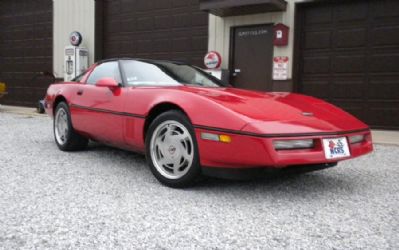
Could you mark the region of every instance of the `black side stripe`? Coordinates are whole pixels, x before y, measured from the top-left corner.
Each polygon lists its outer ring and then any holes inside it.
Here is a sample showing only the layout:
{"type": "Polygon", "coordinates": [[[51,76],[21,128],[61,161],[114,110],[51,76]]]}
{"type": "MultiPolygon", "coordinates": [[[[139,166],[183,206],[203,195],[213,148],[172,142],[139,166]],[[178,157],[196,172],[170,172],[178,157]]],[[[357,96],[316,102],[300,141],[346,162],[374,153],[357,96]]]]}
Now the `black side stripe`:
{"type": "Polygon", "coordinates": [[[137,114],[128,113],[124,112],[120,112],[103,109],[88,107],[79,105],[71,104],[70,106],[73,108],[81,109],[86,110],[102,113],[112,114],[115,115],[131,117],[139,118],[144,119],[146,118],[146,116],[137,114]]]}
{"type": "Polygon", "coordinates": [[[287,137],[296,137],[317,136],[332,136],[346,134],[354,133],[365,132],[369,131],[369,128],[362,129],[356,130],[344,131],[330,132],[308,133],[301,133],[279,134],[261,134],[249,132],[234,130],[225,129],[200,125],[194,125],[195,128],[200,129],[211,131],[233,134],[250,136],[266,138],[287,137]]]}

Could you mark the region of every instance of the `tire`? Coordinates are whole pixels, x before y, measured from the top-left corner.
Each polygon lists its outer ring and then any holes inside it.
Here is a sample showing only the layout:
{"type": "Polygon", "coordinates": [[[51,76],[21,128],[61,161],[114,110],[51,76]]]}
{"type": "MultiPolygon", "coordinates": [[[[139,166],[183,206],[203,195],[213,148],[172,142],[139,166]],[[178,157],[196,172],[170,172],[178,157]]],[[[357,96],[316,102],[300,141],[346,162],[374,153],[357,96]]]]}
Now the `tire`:
{"type": "Polygon", "coordinates": [[[197,142],[195,136],[194,129],[187,117],[181,112],[173,110],[163,113],[154,119],[150,126],[146,135],[146,158],[149,166],[154,176],[163,184],[170,187],[179,188],[185,187],[193,185],[200,175],[201,172],[197,142]]]}
{"type": "Polygon", "coordinates": [[[42,114],[46,113],[45,112],[44,103],[43,105],[43,100],[39,100],[41,101],[38,101],[37,108],[37,113],[42,114]]]}
{"type": "Polygon", "coordinates": [[[83,137],[75,132],[72,126],[70,113],[68,105],[64,102],[60,102],[56,107],[55,114],[53,122],[53,129],[55,141],[59,149],[63,151],[74,151],[81,150],[87,147],[88,143],[88,139],[83,137]]]}

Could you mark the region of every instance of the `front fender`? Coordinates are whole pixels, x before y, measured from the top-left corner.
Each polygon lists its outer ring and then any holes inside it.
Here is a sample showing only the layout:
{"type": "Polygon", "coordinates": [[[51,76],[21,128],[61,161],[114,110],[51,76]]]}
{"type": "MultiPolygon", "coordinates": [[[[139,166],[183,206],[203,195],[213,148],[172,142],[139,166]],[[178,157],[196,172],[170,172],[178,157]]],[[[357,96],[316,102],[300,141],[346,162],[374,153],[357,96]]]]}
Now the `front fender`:
{"type": "Polygon", "coordinates": [[[173,89],[141,88],[137,88],[132,90],[127,102],[132,102],[126,106],[126,112],[141,115],[147,117],[152,109],[156,106],[163,103],[170,103],[179,107],[186,113],[194,126],[204,126],[212,128],[222,128],[232,130],[240,130],[248,121],[245,117],[240,115],[218,103],[200,95],[194,93],[173,89]]]}

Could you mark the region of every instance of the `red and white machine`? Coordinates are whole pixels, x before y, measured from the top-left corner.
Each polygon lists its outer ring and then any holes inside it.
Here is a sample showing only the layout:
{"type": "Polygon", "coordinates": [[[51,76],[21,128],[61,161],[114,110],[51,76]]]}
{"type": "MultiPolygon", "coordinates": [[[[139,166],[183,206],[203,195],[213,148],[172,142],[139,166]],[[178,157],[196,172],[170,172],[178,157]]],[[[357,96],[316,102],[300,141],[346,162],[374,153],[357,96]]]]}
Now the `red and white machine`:
{"type": "Polygon", "coordinates": [[[70,41],[71,45],[65,47],[64,52],[64,81],[70,81],[77,76],[85,72],[89,65],[89,53],[88,49],[79,46],[82,41],[82,35],[76,31],[71,33],[70,37],[70,41]]]}

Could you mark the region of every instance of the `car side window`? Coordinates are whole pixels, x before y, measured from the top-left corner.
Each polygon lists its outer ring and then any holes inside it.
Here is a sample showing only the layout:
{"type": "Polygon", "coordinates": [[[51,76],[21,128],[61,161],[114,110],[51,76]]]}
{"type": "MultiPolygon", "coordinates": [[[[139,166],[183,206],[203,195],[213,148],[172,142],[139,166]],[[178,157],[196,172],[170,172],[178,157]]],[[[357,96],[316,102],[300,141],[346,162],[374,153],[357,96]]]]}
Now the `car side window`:
{"type": "Polygon", "coordinates": [[[117,60],[112,62],[106,62],[101,64],[96,67],[90,75],[87,81],[87,84],[95,85],[97,81],[103,78],[112,78],[119,83],[122,83],[119,67],[117,60]]]}

